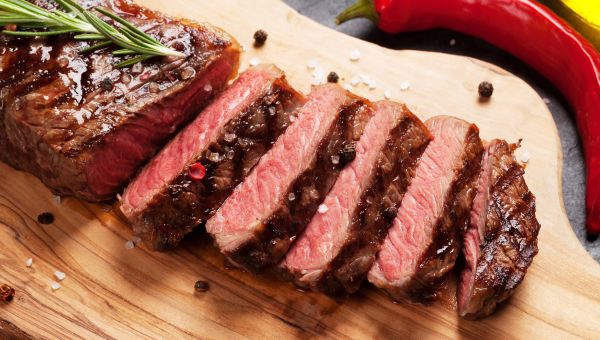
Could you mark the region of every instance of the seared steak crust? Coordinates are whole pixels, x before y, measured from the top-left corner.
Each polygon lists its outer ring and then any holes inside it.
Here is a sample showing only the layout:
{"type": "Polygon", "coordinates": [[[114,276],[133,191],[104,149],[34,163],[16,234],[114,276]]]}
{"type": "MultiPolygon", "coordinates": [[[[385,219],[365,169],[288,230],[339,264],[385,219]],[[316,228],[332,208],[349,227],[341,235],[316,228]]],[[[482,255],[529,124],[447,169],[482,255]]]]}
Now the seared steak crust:
{"type": "MultiPolygon", "coordinates": [[[[509,144],[503,140],[493,140],[488,148],[489,186],[478,188],[482,192],[488,189],[488,198],[482,215],[485,219],[483,234],[480,240],[479,249],[475,267],[470,269],[474,278],[472,286],[469,286],[468,277],[463,273],[458,293],[459,309],[460,315],[468,319],[474,319],[486,316],[492,313],[498,304],[508,298],[523,279],[527,270],[538,251],[537,241],[540,225],[536,218],[535,196],[531,193],[523,177],[525,168],[514,159],[513,152],[519,145],[509,144]]],[[[467,266],[471,265],[467,259],[467,266]]]]}
{"type": "MultiPolygon", "coordinates": [[[[2,106],[0,110],[0,159],[17,168],[25,170],[37,176],[57,194],[71,194],[94,201],[111,198],[134,173],[139,166],[160,148],[169,137],[198,112],[200,108],[222,88],[237,70],[239,54],[238,45],[232,38],[215,28],[187,21],[173,20],[123,0],[88,0],[80,2],[84,7],[103,6],[122,16],[166,44],[189,55],[186,59],[155,58],[142,64],[119,70],[112,66],[122,58],[113,56],[108,48],[88,54],[82,54],[77,51],[90,43],[73,40],[70,36],[43,38],[16,38],[3,35],[0,39],[0,81],[2,106]]],[[[54,2],[40,0],[34,2],[42,7],[53,8],[54,2]]]]}
{"type": "Polygon", "coordinates": [[[219,138],[206,149],[199,158],[192,161],[189,165],[199,162],[205,167],[206,173],[203,179],[198,181],[191,178],[187,167],[160,193],[156,195],[134,222],[134,229],[155,249],[164,249],[177,245],[183,236],[190,232],[198,225],[206,221],[246,176],[257,163],[260,158],[286,129],[290,122],[290,114],[304,100],[303,96],[290,87],[284,78],[278,78],[263,96],[225,126],[219,138]]]}
{"type": "Polygon", "coordinates": [[[252,238],[247,241],[234,251],[225,252],[226,256],[234,263],[253,272],[258,272],[268,266],[277,264],[285,254],[296,237],[309,222],[327,193],[333,185],[337,176],[346,164],[342,159],[338,162],[332,162],[332,157],[339,157],[343,148],[354,144],[359,139],[366,124],[372,113],[371,104],[366,100],[355,96],[349,95],[347,102],[340,110],[336,121],[318,147],[317,154],[308,169],[298,176],[285,194],[286,198],[274,212],[271,216],[261,221],[252,238]],[[295,198],[290,201],[289,197],[295,198]]]}
{"type": "Polygon", "coordinates": [[[465,142],[465,150],[462,160],[462,166],[451,189],[444,200],[444,211],[438,220],[434,229],[434,237],[433,242],[420,260],[418,269],[405,289],[405,293],[411,302],[430,303],[437,297],[437,290],[445,278],[446,274],[451,271],[454,266],[462,245],[462,236],[466,230],[469,223],[470,211],[474,197],[477,191],[477,181],[481,168],[481,161],[483,153],[483,146],[479,136],[479,129],[471,123],[465,142]]]}

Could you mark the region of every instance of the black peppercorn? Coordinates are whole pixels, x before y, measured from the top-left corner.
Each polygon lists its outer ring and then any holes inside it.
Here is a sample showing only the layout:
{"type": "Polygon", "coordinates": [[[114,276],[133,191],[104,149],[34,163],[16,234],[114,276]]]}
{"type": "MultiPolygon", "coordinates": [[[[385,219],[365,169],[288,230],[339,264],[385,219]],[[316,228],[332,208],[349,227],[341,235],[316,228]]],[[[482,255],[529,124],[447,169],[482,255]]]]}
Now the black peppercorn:
{"type": "Polygon", "coordinates": [[[209,282],[200,280],[196,282],[194,287],[196,292],[205,292],[209,290],[209,282]]]}
{"type": "Polygon", "coordinates": [[[38,215],[37,220],[40,224],[52,224],[54,221],[54,217],[52,213],[48,212],[45,212],[38,215]]]}
{"type": "Polygon", "coordinates": [[[355,147],[354,143],[347,143],[349,144],[345,144],[340,152],[340,164],[343,166],[353,161],[356,155],[355,147]]]}
{"type": "Polygon", "coordinates": [[[113,83],[111,79],[109,78],[105,78],[100,82],[100,86],[103,90],[107,91],[111,91],[113,88],[113,83]]]}
{"type": "Polygon", "coordinates": [[[0,300],[4,302],[9,302],[13,300],[15,293],[15,289],[6,284],[2,284],[1,286],[0,284],[0,300]]]}
{"type": "Polygon", "coordinates": [[[329,73],[327,77],[327,82],[330,83],[338,83],[339,79],[339,77],[337,73],[332,71],[332,72],[329,73]]]}
{"type": "Polygon", "coordinates": [[[481,98],[489,98],[493,95],[494,88],[492,84],[486,81],[484,81],[479,84],[478,91],[481,98]]]}
{"type": "Polygon", "coordinates": [[[255,32],[253,36],[254,40],[254,47],[262,47],[265,43],[267,39],[268,35],[264,30],[260,29],[255,32]]]}

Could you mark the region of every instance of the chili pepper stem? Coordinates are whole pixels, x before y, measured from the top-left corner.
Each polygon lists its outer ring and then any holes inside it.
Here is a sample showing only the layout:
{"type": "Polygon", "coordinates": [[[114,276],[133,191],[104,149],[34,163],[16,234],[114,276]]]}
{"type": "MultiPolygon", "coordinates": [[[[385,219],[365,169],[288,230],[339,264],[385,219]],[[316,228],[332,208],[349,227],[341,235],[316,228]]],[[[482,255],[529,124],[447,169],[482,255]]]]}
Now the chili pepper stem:
{"type": "Polygon", "coordinates": [[[379,16],[375,8],[374,0],[358,0],[353,4],[340,13],[336,18],[336,24],[340,24],[347,21],[352,19],[361,17],[366,18],[370,20],[374,23],[377,23],[379,19],[379,16]]]}

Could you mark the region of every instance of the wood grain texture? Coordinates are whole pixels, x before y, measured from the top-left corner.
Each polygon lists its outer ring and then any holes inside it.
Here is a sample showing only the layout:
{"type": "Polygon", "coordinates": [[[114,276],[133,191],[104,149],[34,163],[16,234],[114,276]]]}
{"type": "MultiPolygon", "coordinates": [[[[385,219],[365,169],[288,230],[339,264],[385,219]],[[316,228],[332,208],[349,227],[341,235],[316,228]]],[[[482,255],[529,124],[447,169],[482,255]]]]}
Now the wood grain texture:
{"type": "Polygon", "coordinates": [[[332,338],[437,338],[446,337],[595,338],[600,332],[600,267],[583,249],[571,230],[561,200],[561,150],[555,125],[544,103],[523,81],[494,66],[470,58],[414,51],[391,51],[327,29],[301,16],[280,2],[266,0],[247,2],[242,1],[140,0],[141,4],[171,15],[215,23],[239,39],[249,49],[244,55],[243,69],[251,57],[257,56],[264,62],[273,62],[286,71],[292,84],[306,92],[312,79],[305,65],[310,58],[318,60],[325,74],[334,69],[346,81],[364,72],[377,80],[377,89],[371,90],[360,84],[355,91],[374,100],[382,99],[384,90],[389,90],[395,100],[404,102],[423,119],[439,114],[451,114],[477,123],[484,138],[524,139],[522,149],[532,154],[525,177],[538,202],[538,218],[542,226],[539,241],[540,250],[524,282],[511,299],[493,316],[478,322],[461,320],[451,308],[452,301],[427,307],[394,304],[382,293],[367,284],[355,295],[340,302],[318,294],[299,292],[290,285],[266,276],[255,276],[236,270],[225,270],[223,258],[205,234],[197,232],[172,253],[154,253],[140,246],[128,251],[123,244],[133,237],[129,227],[115,211],[107,212],[105,207],[67,198],[59,204],[42,184],[32,176],[0,163],[0,282],[10,283],[17,291],[15,301],[0,306],[0,335],[25,333],[35,337],[60,338],[179,338],[192,337],[233,339],[318,336],[332,338]],[[476,94],[478,82],[490,80],[497,89],[490,103],[479,103],[476,94]],[[251,46],[252,33],[259,28],[267,29],[269,38],[264,48],[255,51],[251,46]],[[55,269],[67,273],[61,289],[53,292],[50,287],[55,269]],[[51,225],[39,225],[36,220],[38,213],[53,212],[57,220],[51,225]],[[211,289],[205,293],[194,293],[194,282],[199,279],[208,280],[211,289]],[[351,62],[347,57],[353,48],[362,51],[361,61],[351,62]],[[410,90],[400,92],[399,83],[410,81],[410,90]],[[25,259],[32,257],[32,268],[25,267],[25,259]]]}

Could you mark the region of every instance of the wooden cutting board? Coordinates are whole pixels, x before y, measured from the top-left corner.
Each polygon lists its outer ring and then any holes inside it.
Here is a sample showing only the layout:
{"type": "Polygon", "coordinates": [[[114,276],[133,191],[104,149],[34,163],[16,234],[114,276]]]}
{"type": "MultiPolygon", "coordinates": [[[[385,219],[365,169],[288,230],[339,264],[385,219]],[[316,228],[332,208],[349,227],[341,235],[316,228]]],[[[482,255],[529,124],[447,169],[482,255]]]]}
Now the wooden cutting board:
{"type": "Polygon", "coordinates": [[[355,295],[339,302],[319,294],[300,292],[290,285],[266,276],[257,276],[224,267],[224,260],[207,236],[200,232],[186,240],[180,248],[170,253],[154,253],[141,246],[128,250],[124,245],[133,235],[121,216],[105,206],[85,203],[69,197],[57,204],[48,189],[32,176],[0,163],[0,283],[10,283],[17,291],[15,301],[0,305],[0,334],[26,334],[37,337],[60,338],[173,338],[192,337],[233,339],[245,337],[260,338],[319,336],[335,338],[363,338],[518,337],[524,338],[597,337],[600,332],[600,267],[584,250],[573,233],[563,207],[561,189],[561,149],[556,127],[542,99],[520,79],[495,66],[474,59],[435,53],[388,50],[330,30],[303,17],[282,3],[274,1],[248,1],[139,0],[141,4],[168,14],[218,24],[246,45],[242,69],[254,56],[265,62],[272,62],[285,70],[292,84],[307,92],[313,79],[306,65],[309,60],[317,60],[324,76],[333,69],[340,74],[345,84],[362,73],[376,80],[375,90],[360,83],[354,91],[373,100],[382,99],[387,90],[393,99],[404,102],[423,119],[440,114],[454,115],[476,123],[483,138],[500,137],[513,142],[524,137],[522,150],[530,154],[526,177],[532,192],[537,196],[538,218],[542,226],[539,238],[539,252],[525,280],[513,297],[491,317],[477,322],[461,320],[452,309],[452,301],[425,307],[394,304],[382,293],[367,284],[355,295]],[[477,97],[477,84],[483,80],[492,81],[496,90],[490,103],[479,103],[477,97]],[[266,46],[258,51],[251,47],[252,33],[261,27],[270,34],[266,46]],[[59,290],[51,291],[50,284],[57,269],[67,274],[59,290]],[[39,225],[36,220],[37,214],[51,211],[57,219],[50,225],[39,225]],[[211,289],[205,293],[194,293],[194,284],[198,279],[207,280],[211,289]],[[349,53],[356,48],[362,55],[359,61],[349,61],[349,53]],[[34,258],[30,269],[25,264],[26,258],[34,258]]]}

